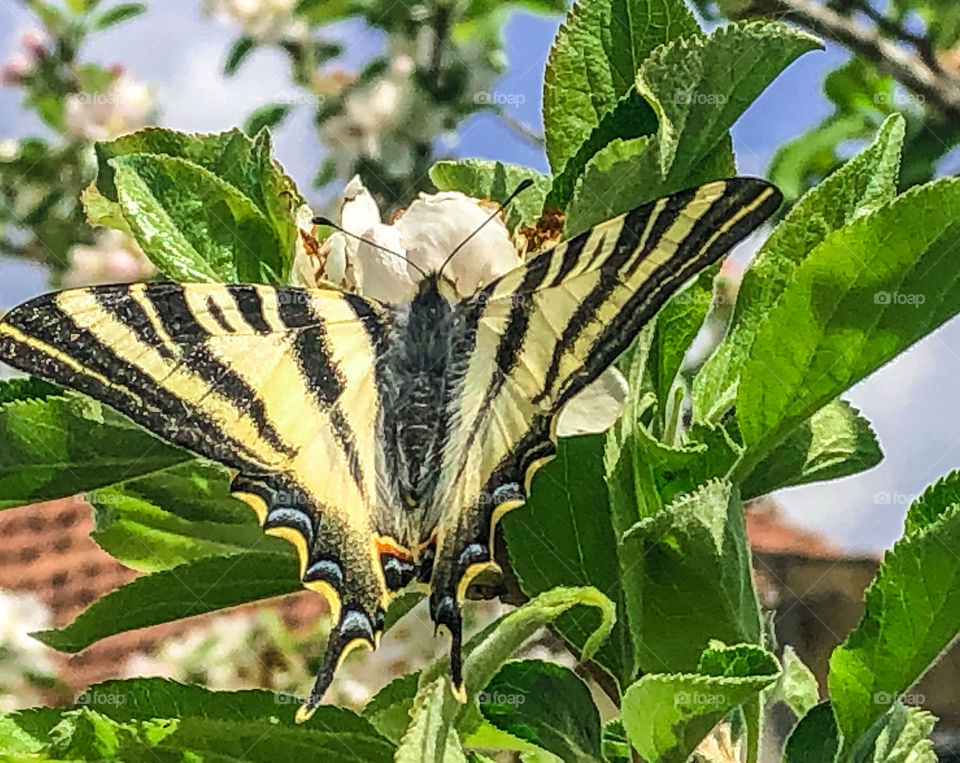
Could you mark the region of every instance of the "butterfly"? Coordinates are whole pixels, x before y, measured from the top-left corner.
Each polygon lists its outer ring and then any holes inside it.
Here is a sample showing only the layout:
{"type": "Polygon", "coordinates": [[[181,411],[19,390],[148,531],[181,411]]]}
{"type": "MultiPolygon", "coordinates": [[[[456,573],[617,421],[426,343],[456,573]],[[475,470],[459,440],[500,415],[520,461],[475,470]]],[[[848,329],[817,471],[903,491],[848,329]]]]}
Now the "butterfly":
{"type": "Polygon", "coordinates": [[[391,305],[333,288],[165,282],[74,289],[42,296],[9,311],[0,323],[0,361],[98,399],[164,439],[235,470],[231,491],[256,511],[266,532],[288,539],[297,549],[303,585],[326,596],[334,623],[313,690],[297,717],[303,721],[315,710],[345,655],[360,644],[375,648],[383,631],[385,612],[397,593],[415,581],[428,587],[430,618],[451,635],[450,670],[454,694],[463,701],[461,608],[469,585],[481,572],[498,568],[493,558],[494,532],[501,517],[527,500],[532,475],[555,454],[557,415],[563,405],[610,366],[672,295],[761,224],[780,206],[781,194],[758,178],[733,178],[685,190],[637,208],[539,254],[464,299],[442,272],[425,274],[411,300],[391,305]]]}

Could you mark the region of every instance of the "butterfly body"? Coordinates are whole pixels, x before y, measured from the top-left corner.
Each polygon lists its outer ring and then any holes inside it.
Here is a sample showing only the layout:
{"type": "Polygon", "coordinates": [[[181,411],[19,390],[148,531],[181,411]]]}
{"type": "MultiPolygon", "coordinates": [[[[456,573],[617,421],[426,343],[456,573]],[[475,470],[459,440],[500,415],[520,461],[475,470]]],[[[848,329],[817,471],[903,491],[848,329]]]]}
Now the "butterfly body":
{"type": "Polygon", "coordinates": [[[397,591],[416,580],[430,588],[429,613],[452,637],[450,666],[454,692],[463,700],[461,607],[472,579],[493,567],[493,541],[498,519],[527,500],[533,474],[555,454],[557,416],[565,405],[609,366],[674,293],[766,219],[779,206],[780,194],[764,181],[736,177],[676,193],[583,232],[487,284],[465,300],[441,275],[426,275],[410,302],[391,306],[338,290],[240,284],[133,284],[77,289],[43,296],[11,310],[0,322],[0,360],[101,400],[163,438],[235,470],[232,492],[255,510],[266,531],[289,540],[297,550],[303,584],[328,598],[334,625],[304,718],[316,706],[345,655],[357,645],[377,646],[386,610],[397,591]]]}

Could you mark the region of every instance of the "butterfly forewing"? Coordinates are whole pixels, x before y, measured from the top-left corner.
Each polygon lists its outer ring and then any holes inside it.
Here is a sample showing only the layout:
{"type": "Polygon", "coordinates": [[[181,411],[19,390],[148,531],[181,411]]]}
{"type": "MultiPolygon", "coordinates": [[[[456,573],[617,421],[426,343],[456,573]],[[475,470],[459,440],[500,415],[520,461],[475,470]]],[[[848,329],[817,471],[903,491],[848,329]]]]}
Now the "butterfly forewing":
{"type": "Polygon", "coordinates": [[[342,649],[359,640],[373,644],[388,596],[376,549],[371,506],[376,486],[376,426],[378,402],[374,374],[374,343],[380,327],[374,306],[334,291],[269,288],[265,286],[160,283],[78,289],[40,297],[8,313],[0,324],[0,359],[104,401],[163,438],[236,469],[236,494],[254,507],[268,531],[289,539],[298,550],[305,584],[326,595],[341,629],[335,628],[327,661],[330,676],[342,649]]]}

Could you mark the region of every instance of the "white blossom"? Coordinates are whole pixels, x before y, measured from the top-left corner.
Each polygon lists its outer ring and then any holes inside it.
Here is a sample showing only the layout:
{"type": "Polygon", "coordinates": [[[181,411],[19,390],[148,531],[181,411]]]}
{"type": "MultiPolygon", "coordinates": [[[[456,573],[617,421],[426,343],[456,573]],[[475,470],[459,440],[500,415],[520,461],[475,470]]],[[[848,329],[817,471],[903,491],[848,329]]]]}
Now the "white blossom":
{"type": "Polygon", "coordinates": [[[208,12],[241,25],[246,36],[261,44],[273,44],[285,39],[298,39],[306,36],[307,28],[304,22],[296,18],[294,13],[298,0],[207,0],[206,5],[208,12]]]}
{"type": "Polygon", "coordinates": [[[64,276],[63,280],[65,287],[75,287],[109,283],[142,281],[154,274],[155,269],[133,240],[120,231],[112,229],[97,230],[95,243],[90,246],[83,245],[74,247],[69,254],[70,267],[64,276]]]}
{"type": "Polygon", "coordinates": [[[39,703],[42,699],[37,687],[31,682],[30,677],[51,678],[57,674],[56,668],[49,656],[49,649],[28,634],[51,627],[51,617],[48,608],[36,597],[27,593],[0,590],[0,712],[8,712],[18,708],[39,703]]]}
{"type": "MultiPolygon", "coordinates": [[[[444,269],[444,276],[450,279],[462,297],[468,297],[502,275],[524,264],[503,221],[498,215],[480,228],[492,212],[478,201],[458,192],[422,194],[390,225],[383,223],[375,202],[358,177],[354,177],[347,186],[341,208],[341,226],[355,237],[336,232],[328,238],[322,249],[326,256],[326,269],[322,275],[329,281],[377,300],[398,305],[411,299],[424,272],[435,272],[461,243],[466,242],[444,269]]],[[[627,390],[626,381],[616,368],[610,368],[566,405],[558,417],[557,434],[566,436],[606,430],[618,418],[627,390]]]]}
{"type": "Polygon", "coordinates": [[[105,91],[97,93],[91,92],[74,93],[67,96],[64,103],[66,132],[91,140],[107,140],[143,127],[152,119],[155,109],[154,98],[151,90],[148,86],[133,79],[129,74],[121,72],[105,91]]]}

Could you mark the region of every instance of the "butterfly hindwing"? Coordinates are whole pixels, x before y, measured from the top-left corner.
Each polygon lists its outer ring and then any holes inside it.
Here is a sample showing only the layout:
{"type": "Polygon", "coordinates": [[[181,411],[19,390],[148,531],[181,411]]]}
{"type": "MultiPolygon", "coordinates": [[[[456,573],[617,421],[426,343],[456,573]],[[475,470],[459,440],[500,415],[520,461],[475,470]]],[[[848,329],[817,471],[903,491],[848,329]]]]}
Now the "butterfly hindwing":
{"type": "Polygon", "coordinates": [[[378,403],[374,375],[374,345],[381,330],[378,308],[358,297],[333,291],[241,285],[159,283],[93,287],[43,296],[10,311],[0,323],[0,360],[87,394],[115,408],[163,438],[236,469],[234,492],[256,510],[266,530],[290,540],[298,550],[304,584],[329,598],[335,622],[316,693],[322,693],[343,653],[355,644],[376,642],[389,595],[380,566],[370,507],[376,488],[374,457],[378,403]]]}
{"type": "Polygon", "coordinates": [[[668,196],[600,225],[531,259],[527,264],[493,282],[459,307],[476,327],[476,342],[462,386],[456,432],[448,439],[442,492],[448,509],[440,524],[431,597],[433,617],[458,635],[460,626],[459,608],[470,580],[492,563],[493,535],[499,516],[525,502],[533,473],[555,454],[555,419],[563,405],[607,368],[670,297],[701,270],[721,257],[776,210],[781,195],[764,180],[735,179],[716,182],[668,196]]]}

